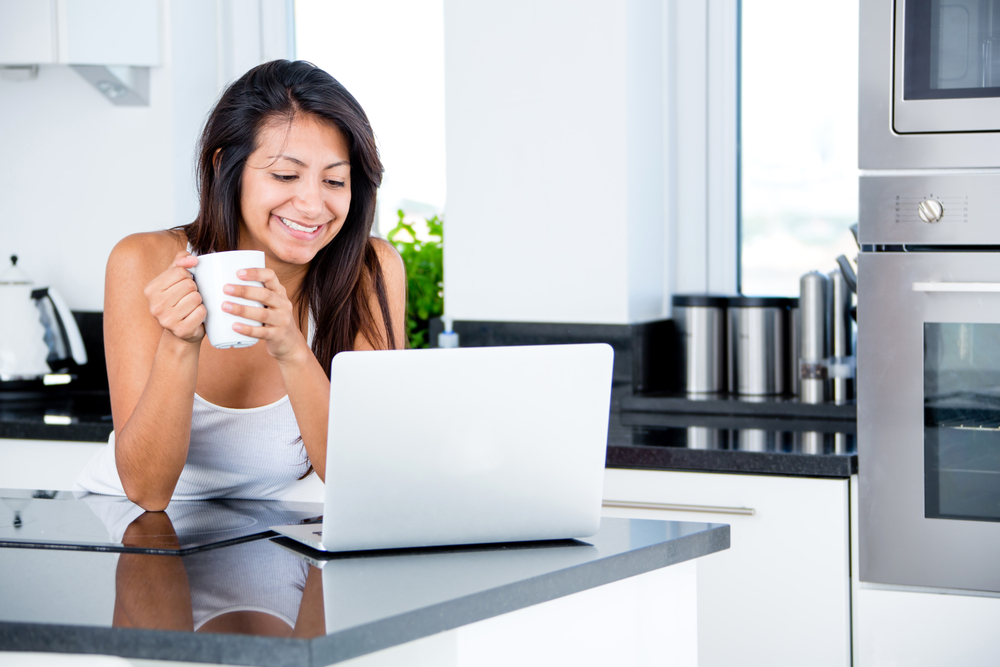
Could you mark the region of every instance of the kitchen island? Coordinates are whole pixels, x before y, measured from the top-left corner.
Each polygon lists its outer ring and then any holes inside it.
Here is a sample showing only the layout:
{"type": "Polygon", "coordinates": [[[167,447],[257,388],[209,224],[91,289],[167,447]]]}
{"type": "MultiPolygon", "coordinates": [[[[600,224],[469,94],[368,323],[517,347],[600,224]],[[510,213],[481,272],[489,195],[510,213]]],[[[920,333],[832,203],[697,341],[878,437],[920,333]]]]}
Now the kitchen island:
{"type": "MultiPolygon", "coordinates": [[[[738,406],[746,414],[714,414],[703,410],[717,407],[696,401],[659,400],[670,410],[652,411],[632,398],[627,384],[617,383],[610,417],[604,490],[605,516],[686,521],[707,521],[732,524],[732,548],[698,565],[699,660],[709,667],[756,661],[776,665],[850,665],[851,655],[850,535],[855,507],[849,499],[856,488],[858,461],[855,445],[856,424],[835,411],[826,420],[812,414],[781,418],[772,407],[748,401],[738,406]]],[[[0,486],[37,489],[68,489],[76,473],[102,444],[81,441],[84,431],[99,428],[110,433],[110,422],[88,403],[65,403],[57,416],[54,405],[0,409],[0,436],[17,439],[0,440],[0,486]]]]}
{"type": "Polygon", "coordinates": [[[38,651],[119,655],[130,658],[244,665],[327,665],[349,660],[356,666],[388,657],[402,665],[430,659],[433,664],[551,664],[554,658],[581,664],[609,664],[608,656],[616,656],[615,664],[697,664],[696,559],[729,548],[728,525],[605,518],[597,536],[583,540],[340,554],[328,560],[284,540],[259,540],[177,556],[48,549],[0,548],[0,651],[38,651]],[[225,627],[219,610],[266,612],[269,622],[225,627]]]}

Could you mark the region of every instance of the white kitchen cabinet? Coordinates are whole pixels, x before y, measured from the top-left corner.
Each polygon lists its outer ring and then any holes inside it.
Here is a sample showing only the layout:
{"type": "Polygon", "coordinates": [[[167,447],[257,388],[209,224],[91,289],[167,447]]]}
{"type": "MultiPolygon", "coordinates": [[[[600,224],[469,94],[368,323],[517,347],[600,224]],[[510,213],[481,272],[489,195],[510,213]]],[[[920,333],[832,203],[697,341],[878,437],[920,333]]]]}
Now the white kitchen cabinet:
{"type": "Polygon", "coordinates": [[[849,501],[850,480],[690,472],[607,469],[605,479],[605,516],[651,518],[731,524],[731,548],[698,560],[698,592],[699,664],[705,667],[720,667],[733,665],[844,666],[851,664],[849,501]]]}
{"type": "Polygon", "coordinates": [[[55,3],[48,1],[0,0],[0,64],[38,64],[55,62],[56,41],[55,20],[55,3]]]}
{"type": "Polygon", "coordinates": [[[0,488],[47,490],[70,490],[80,473],[97,451],[104,447],[105,443],[44,440],[12,439],[0,439],[0,488]]]}
{"type": "Polygon", "coordinates": [[[0,65],[59,64],[98,65],[158,66],[160,62],[159,29],[159,0],[0,0],[0,65]]]}

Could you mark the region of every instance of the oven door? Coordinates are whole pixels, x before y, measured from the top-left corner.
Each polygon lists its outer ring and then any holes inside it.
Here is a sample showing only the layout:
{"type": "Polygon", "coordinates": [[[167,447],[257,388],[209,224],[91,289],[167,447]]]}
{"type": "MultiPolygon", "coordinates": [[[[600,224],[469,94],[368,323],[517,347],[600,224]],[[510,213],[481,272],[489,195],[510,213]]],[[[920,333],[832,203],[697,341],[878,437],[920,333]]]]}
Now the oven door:
{"type": "Polygon", "coordinates": [[[896,133],[982,132],[1000,130],[1000,0],[896,0],[894,55],[894,93],[893,126],[896,133]]]}
{"type": "Polygon", "coordinates": [[[1000,325],[1000,254],[931,252],[915,253],[863,253],[859,259],[858,438],[860,484],[860,580],[884,584],[1000,592],[1000,325]]]}

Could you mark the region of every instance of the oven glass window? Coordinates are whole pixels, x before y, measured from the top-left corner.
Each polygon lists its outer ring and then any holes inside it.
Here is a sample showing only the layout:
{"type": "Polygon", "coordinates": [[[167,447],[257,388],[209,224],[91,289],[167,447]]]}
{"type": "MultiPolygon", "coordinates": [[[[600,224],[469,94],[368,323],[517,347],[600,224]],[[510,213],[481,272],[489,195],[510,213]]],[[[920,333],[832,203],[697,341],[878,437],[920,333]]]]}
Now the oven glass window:
{"type": "Polygon", "coordinates": [[[1000,0],[905,0],[903,53],[904,57],[903,91],[904,99],[926,99],[1000,97],[1000,0]]]}
{"type": "Polygon", "coordinates": [[[924,380],[925,426],[924,448],[925,514],[929,518],[987,521],[1000,521],[1000,324],[924,323],[924,380]]]}

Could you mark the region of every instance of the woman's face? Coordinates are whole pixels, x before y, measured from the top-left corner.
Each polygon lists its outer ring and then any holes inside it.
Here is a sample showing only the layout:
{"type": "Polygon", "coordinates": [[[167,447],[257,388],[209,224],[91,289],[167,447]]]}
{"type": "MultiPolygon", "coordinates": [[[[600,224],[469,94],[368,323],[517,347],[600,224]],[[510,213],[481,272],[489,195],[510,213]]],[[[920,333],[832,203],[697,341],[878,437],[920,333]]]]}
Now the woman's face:
{"type": "Polygon", "coordinates": [[[290,125],[283,121],[266,124],[260,131],[257,148],[248,158],[243,171],[241,204],[242,220],[240,248],[263,250],[271,262],[301,265],[310,262],[319,250],[331,242],[342,227],[349,211],[351,196],[349,154],[347,142],[339,130],[307,114],[297,114],[290,125]]]}

